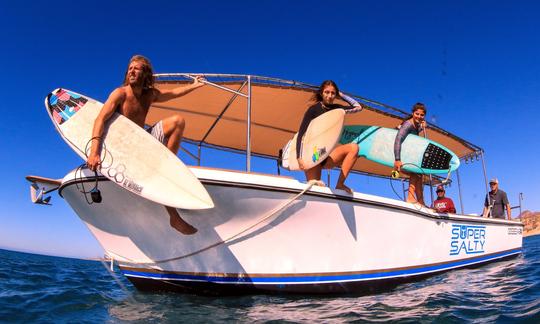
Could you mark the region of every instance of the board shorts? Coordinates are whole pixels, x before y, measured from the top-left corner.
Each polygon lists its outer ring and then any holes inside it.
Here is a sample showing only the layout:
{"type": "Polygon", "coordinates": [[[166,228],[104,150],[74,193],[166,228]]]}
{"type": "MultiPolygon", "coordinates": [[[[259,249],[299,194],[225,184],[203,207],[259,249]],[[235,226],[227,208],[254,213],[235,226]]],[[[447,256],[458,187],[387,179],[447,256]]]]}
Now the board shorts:
{"type": "Polygon", "coordinates": [[[164,134],[162,120],[161,120],[155,124],[154,125],[147,128],[146,131],[163,144],[167,146],[167,139],[164,134]]]}

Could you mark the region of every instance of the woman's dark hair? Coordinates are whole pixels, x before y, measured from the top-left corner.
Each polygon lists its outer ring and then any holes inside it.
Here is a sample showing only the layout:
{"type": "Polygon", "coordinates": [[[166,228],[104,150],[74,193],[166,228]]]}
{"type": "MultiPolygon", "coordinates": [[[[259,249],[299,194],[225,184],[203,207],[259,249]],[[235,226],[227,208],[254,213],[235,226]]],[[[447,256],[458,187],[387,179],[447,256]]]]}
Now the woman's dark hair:
{"type": "Polygon", "coordinates": [[[427,110],[424,104],[419,102],[417,102],[417,103],[413,105],[411,112],[413,113],[417,110],[423,110],[425,114],[427,114],[427,110]]]}
{"type": "Polygon", "coordinates": [[[323,100],[322,94],[325,87],[331,85],[329,86],[333,86],[336,91],[336,98],[340,98],[339,93],[339,89],[336,83],[332,80],[326,80],[322,82],[317,92],[315,93],[314,94],[312,99],[316,101],[317,102],[322,102],[323,100]]]}
{"type": "MultiPolygon", "coordinates": [[[[408,120],[413,117],[413,113],[417,110],[423,110],[426,115],[427,113],[427,109],[423,103],[419,102],[418,102],[414,104],[411,110],[411,115],[410,113],[407,117],[403,119],[403,121],[400,125],[400,126],[407,120],[408,120]]],[[[399,126],[398,127],[399,129],[399,126]]]]}

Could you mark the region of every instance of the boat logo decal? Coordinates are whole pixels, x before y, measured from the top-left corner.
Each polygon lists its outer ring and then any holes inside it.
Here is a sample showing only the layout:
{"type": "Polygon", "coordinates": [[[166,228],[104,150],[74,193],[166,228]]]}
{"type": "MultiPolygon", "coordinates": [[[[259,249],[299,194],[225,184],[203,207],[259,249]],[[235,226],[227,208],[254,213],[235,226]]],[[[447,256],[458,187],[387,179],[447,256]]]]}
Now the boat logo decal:
{"type": "Polygon", "coordinates": [[[51,111],[54,120],[59,126],[70,118],[79,110],[85,105],[88,99],[76,94],[69,91],[63,89],[59,89],[56,93],[50,95],[48,102],[49,102],[49,108],[51,111]]]}
{"type": "Polygon", "coordinates": [[[319,149],[315,146],[313,151],[312,160],[313,162],[317,162],[320,158],[320,156],[325,154],[327,152],[326,147],[323,147],[319,149]]]}
{"type": "Polygon", "coordinates": [[[517,228],[515,227],[509,227],[508,230],[508,235],[521,235],[522,233],[522,229],[518,227],[517,228]]]}
{"type": "Polygon", "coordinates": [[[139,194],[143,191],[143,186],[139,185],[125,174],[126,168],[124,164],[119,164],[114,167],[108,167],[107,172],[108,176],[123,187],[135,193],[139,194]]]}
{"type": "Polygon", "coordinates": [[[450,255],[469,254],[473,254],[484,253],[484,248],[486,240],[486,226],[480,225],[452,225],[451,233],[450,248],[450,255]]]}
{"type": "Polygon", "coordinates": [[[352,130],[348,129],[344,129],[341,138],[342,136],[343,142],[349,143],[356,139],[361,133],[362,132],[356,132],[352,130]]]}

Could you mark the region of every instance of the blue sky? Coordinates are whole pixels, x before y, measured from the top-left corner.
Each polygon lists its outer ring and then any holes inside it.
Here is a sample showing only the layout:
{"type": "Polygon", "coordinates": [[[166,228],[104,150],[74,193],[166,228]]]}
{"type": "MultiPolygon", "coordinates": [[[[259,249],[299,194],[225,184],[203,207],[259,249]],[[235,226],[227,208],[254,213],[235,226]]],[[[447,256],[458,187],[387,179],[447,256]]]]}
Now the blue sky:
{"type": "MultiPolygon", "coordinates": [[[[537,18],[540,3],[533,1],[498,2],[490,1],[232,1],[209,1],[95,2],[87,4],[65,1],[27,3],[1,0],[0,5],[0,60],[3,74],[1,92],[3,99],[1,174],[5,185],[0,188],[0,247],[66,256],[92,257],[102,255],[99,245],[63,199],[54,194],[52,207],[31,205],[25,176],[29,174],[58,178],[82,163],[57,134],[44,109],[43,100],[47,93],[58,87],[64,87],[104,101],[111,90],[120,84],[129,58],[134,54],[143,54],[152,60],[156,72],[199,72],[251,74],[298,80],[318,85],[324,79],[334,79],[342,89],[407,110],[418,100],[427,104],[429,121],[485,149],[488,177],[498,177],[512,204],[516,205],[519,192],[524,192],[524,209],[540,211],[539,173],[534,166],[540,157],[536,141],[540,122],[535,113],[540,105],[540,25],[537,18]]],[[[481,164],[477,162],[460,168],[466,213],[480,213],[485,192],[481,164]]],[[[348,183],[358,191],[394,197],[389,182],[352,176],[348,183]]],[[[273,164],[258,161],[255,171],[274,171],[273,164]]],[[[219,165],[224,158],[216,154],[205,165],[219,165]]],[[[237,169],[243,168],[243,157],[235,157],[237,169]]],[[[447,191],[457,201],[456,185],[447,191]]]]}

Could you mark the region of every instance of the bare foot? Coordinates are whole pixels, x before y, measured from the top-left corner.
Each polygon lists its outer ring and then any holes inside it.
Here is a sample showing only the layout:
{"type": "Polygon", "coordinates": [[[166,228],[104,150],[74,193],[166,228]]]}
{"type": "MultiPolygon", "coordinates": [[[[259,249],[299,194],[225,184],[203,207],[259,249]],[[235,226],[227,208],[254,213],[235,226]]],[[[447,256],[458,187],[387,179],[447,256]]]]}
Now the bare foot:
{"type": "Polygon", "coordinates": [[[345,191],[350,194],[353,194],[353,190],[345,185],[343,184],[336,184],[336,189],[339,189],[345,191]]]}
{"type": "Polygon", "coordinates": [[[178,231],[183,234],[187,235],[191,235],[195,234],[198,230],[194,227],[186,222],[180,217],[171,217],[170,220],[170,225],[178,231]]]}
{"type": "Polygon", "coordinates": [[[316,186],[326,187],[326,185],[323,181],[319,180],[310,180],[309,182],[316,186]]]}
{"type": "Polygon", "coordinates": [[[170,223],[171,227],[172,227],[181,233],[187,235],[191,235],[195,234],[198,230],[196,228],[184,221],[175,209],[171,207],[165,206],[166,209],[169,214],[170,218],[170,223]]]}
{"type": "Polygon", "coordinates": [[[418,202],[410,202],[415,208],[421,210],[419,209],[425,208],[429,208],[423,204],[422,204],[418,202]]]}

